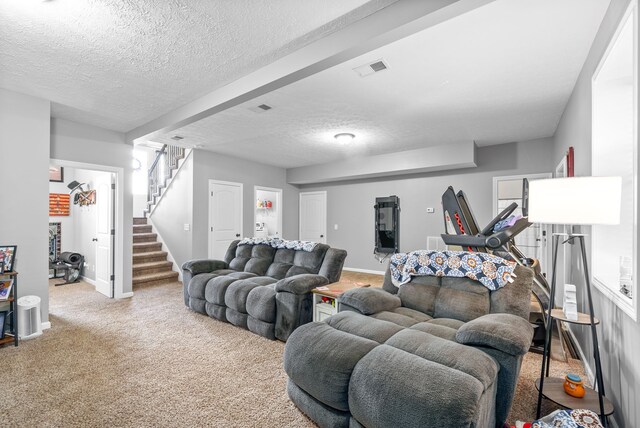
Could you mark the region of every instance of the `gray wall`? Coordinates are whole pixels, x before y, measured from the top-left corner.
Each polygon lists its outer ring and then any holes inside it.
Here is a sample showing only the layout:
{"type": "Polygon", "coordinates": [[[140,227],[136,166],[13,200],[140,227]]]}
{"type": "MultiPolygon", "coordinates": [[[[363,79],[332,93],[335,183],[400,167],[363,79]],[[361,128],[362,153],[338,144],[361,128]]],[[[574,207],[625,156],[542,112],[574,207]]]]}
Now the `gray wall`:
{"type": "Polygon", "coordinates": [[[245,236],[253,236],[254,224],[254,185],[283,189],[283,238],[288,239],[298,239],[298,192],[297,188],[286,183],[286,173],[285,169],[257,163],[237,158],[196,149],[193,153],[193,225],[192,258],[206,258],[208,254],[208,179],[243,183],[243,208],[243,231],[245,236]]]}
{"type": "Polygon", "coordinates": [[[16,262],[16,269],[19,273],[18,296],[37,295],[42,299],[41,305],[42,321],[47,323],[48,319],[48,180],[50,129],[50,105],[49,101],[6,90],[0,88],[0,156],[2,163],[0,170],[0,180],[4,189],[0,212],[0,245],[17,245],[16,262]]]}
{"type": "Polygon", "coordinates": [[[193,224],[193,155],[190,155],[171,182],[157,206],[149,218],[164,243],[168,248],[175,262],[180,266],[186,261],[191,259],[193,228],[189,231],[184,231],[184,224],[193,224]]]}
{"type": "MultiPolygon", "coordinates": [[[[88,125],[73,122],[61,119],[51,119],[51,158],[60,160],[112,167],[122,168],[124,173],[121,189],[124,193],[122,203],[123,241],[116,243],[116,248],[121,247],[122,258],[116,252],[116,275],[121,262],[123,276],[122,280],[124,293],[131,293],[132,287],[132,220],[133,207],[132,186],[131,180],[132,174],[132,146],[125,142],[124,134],[88,125]]],[[[120,209],[120,202],[116,200],[116,209],[120,209]]]]}
{"type": "MultiPolygon", "coordinates": [[[[637,405],[640,401],[640,326],[594,287],[593,294],[596,316],[602,321],[598,330],[606,391],[608,398],[614,403],[615,411],[613,418],[619,427],[640,427],[640,412],[637,405]]],[[[591,174],[591,78],[609,43],[629,3],[629,0],[612,0],[608,11],[599,30],[567,106],[559,123],[554,139],[554,159],[559,160],[570,146],[575,147],[575,171],[577,176],[587,176],[591,174]]],[[[591,341],[586,328],[572,326],[581,347],[588,358],[591,369],[595,374],[591,341]]],[[[578,254],[574,250],[572,264],[571,279],[577,286],[579,302],[584,302],[584,282],[577,258],[578,254]]],[[[584,228],[583,232],[590,233],[589,228],[584,228]]]]}
{"type": "Polygon", "coordinates": [[[493,217],[492,201],[493,177],[546,172],[551,172],[552,139],[542,139],[520,143],[515,143],[478,148],[476,154],[477,168],[468,168],[436,173],[414,175],[390,179],[377,179],[329,184],[318,186],[301,186],[300,191],[327,190],[327,244],[344,249],[348,252],[345,267],[381,271],[386,267],[375,260],[373,255],[374,241],[374,211],[375,197],[394,195],[400,196],[400,251],[407,251],[426,248],[427,236],[438,236],[445,231],[441,203],[441,196],[448,186],[452,185],[456,191],[465,190],[479,225],[487,224],[493,217]],[[435,207],[435,214],[426,214],[427,207],[435,207]],[[338,224],[338,230],[334,230],[334,224],[338,224]]]}

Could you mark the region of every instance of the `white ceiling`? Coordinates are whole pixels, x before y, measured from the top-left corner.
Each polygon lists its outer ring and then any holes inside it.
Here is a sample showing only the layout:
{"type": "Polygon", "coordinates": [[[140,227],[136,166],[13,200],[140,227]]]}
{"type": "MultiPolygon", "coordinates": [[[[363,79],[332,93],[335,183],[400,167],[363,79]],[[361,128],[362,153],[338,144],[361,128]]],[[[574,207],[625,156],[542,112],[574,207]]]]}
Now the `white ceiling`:
{"type": "Polygon", "coordinates": [[[170,137],[177,134],[184,137],[184,144],[284,167],[294,167],[333,161],[361,154],[377,154],[470,140],[485,145],[528,140],[550,136],[554,132],[610,0],[498,0],[470,12],[255,99],[176,130],[155,140],[172,144],[170,137]],[[390,69],[366,78],[360,77],[351,69],[381,58],[389,64],[390,69]],[[353,144],[347,147],[336,144],[333,135],[340,132],[352,132],[358,136],[353,144]],[[263,103],[274,107],[269,112],[256,113],[249,109],[263,103]]]}
{"type": "Polygon", "coordinates": [[[307,44],[356,21],[396,0],[333,0],[311,1],[287,0],[254,1],[168,0],[1,0],[0,5],[0,87],[52,100],[52,115],[119,131],[128,131],[257,69],[307,44]]]}

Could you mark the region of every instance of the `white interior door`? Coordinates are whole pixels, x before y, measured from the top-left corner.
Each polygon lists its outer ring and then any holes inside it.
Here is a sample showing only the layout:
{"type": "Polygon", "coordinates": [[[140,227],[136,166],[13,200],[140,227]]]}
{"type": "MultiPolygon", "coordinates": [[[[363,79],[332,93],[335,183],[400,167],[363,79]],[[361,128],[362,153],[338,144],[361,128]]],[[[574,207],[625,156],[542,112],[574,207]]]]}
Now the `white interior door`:
{"type": "Polygon", "coordinates": [[[210,192],[209,215],[209,257],[213,259],[222,260],[231,242],[242,237],[243,233],[242,229],[243,209],[242,203],[243,187],[242,183],[235,183],[210,180],[209,185],[210,192]]]}
{"type": "Polygon", "coordinates": [[[96,254],[96,275],[95,286],[97,291],[108,297],[113,297],[113,280],[112,278],[114,234],[113,225],[113,216],[114,198],[115,190],[112,186],[113,179],[111,173],[99,173],[96,179],[96,210],[97,214],[96,229],[97,237],[96,254]]]}
{"type": "Polygon", "coordinates": [[[309,241],[322,243],[326,243],[326,212],[327,208],[326,201],[326,191],[318,192],[300,192],[300,204],[299,211],[300,215],[299,222],[299,239],[305,241],[309,241]]]}

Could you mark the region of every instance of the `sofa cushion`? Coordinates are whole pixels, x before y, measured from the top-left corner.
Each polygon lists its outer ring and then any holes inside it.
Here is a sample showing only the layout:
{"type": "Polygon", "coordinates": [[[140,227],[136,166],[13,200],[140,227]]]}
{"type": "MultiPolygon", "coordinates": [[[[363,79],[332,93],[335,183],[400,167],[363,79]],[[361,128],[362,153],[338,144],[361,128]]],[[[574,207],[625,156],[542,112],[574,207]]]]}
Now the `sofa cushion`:
{"type": "Polygon", "coordinates": [[[392,312],[412,318],[418,322],[424,322],[432,320],[432,317],[422,312],[412,309],[404,307],[400,307],[392,310],[392,312]]]}
{"type": "Polygon", "coordinates": [[[211,272],[217,275],[227,275],[236,272],[238,272],[232,269],[221,269],[211,272]]]}
{"type": "Polygon", "coordinates": [[[307,271],[299,273],[312,273],[317,274],[319,271],[326,253],[329,247],[327,244],[317,244],[315,248],[311,252],[303,251],[296,251],[294,255],[294,265],[300,268],[303,268],[307,271]]]}
{"type": "Polygon", "coordinates": [[[419,321],[412,317],[398,313],[394,312],[386,311],[382,311],[377,313],[369,316],[376,319],[377,319],[391,322],[404,327],[410,327],[419,322],[419,321]]]}
{"type": "MultiPolygon", "coordinates": [[[[259,320],[270,323],[275,323],[276,317],[276,302],[275,279],[270,278],[273,282],[272,284],[254,288],[248,294],[246,302],[246,312],[252,317],[259,320]]],[[[261,277],[265,279],[269,277],[261,277]]]]}
{"type": "MultiPolygon", "coordinates": [[[[278,262],[273,262],[269,267],[266,273],[267,276],[277,279],[284,279],[289,271],[293,265],[288,263],[278,262]]],[[[282,250],[277,250],[280,251],[282,250]]]]}
{"type": "Polygon", "coordinates": [[[358,420],[361,425],[371,427],[419,427],[423,428],[462,427],[474,427],[480,418],[477,413],[484,391],[482,383],[471,375],[388,345],[379,345],[362,358],[354,368],[349,387],[349,409],[354,418],[358,420]]]}
{"type": "Polygon", "coordinates": [[[229,285],[225,294],[225,305],[229,308],[242,313],[247,313],[246,304],[247,298],[250,292],[255,288],[263,286],[258,283],[254,282],[252,278],[248,279],[237,281],[229,285]]]}
{"type": "Polygon", "coordinates": [[[219,305],[225,305],[224,300],[225,294],[227,289],[229,285],[236,281],[240,280],[232,277],[228,276],[218,276],[213,278],[207,283],[205,291],[205,298],[207,302],[213,303],[219,305]]]}
{"type": "Polygon", "coordinates": [[[377,346],[381,346],[377,342],[337,330],[325,323],[308,323],[294,330],[290,337],[284,352],[284,369],[292,381],[299,387],[319,401],[337,410],[349,411],[348,393],[349,389],[349,382],[354,368],[361,358],[377,346]]]}
{"type": "Polygon", "coordinates": [[[456,319],[446,318],[435,318],[427,322],[436,325],[444,326],[457,330],[465,324],[465,323],[461,321],[456,319]]]}
{"type": "Polygon", "coordinates": [[[214,273],[203,273],[194,276],[188,284],[188,288],[189,296],[193,298],[205,300],[205,292],[206,286],[209,280],[218,276],[214,273]]]}
{"type": "Polygon", "coordinates": [[[433,314],[434,318],[452,318],[463,321],[469,321],[476,318],[490,313],[490,290],[485,287],[476,281],[466,278],[442,277],[440,290],[437,297],[433,314]]]}
{"type": "Polygon", "coordinates": [[[457,328],[456,329],[443,325],[434,324],[430,322],[421,322],[410,327],[411,329],[420,331],[448,340],[452,341],[456,341],[457,328]]]}
{"type": "Polygon", "coordinates": [[[403,302],[402,305],[409,308],[419,311],[428,315],[433,316],[435,309],[435,304],[440,288],[440,278],[433,276],[422,276],[413,278],[411,282],[404,285],[399,288],[397,294],[403,302]]]}
{"type": "Polygon", "coordinates": [[[473,347],[463,345],[424,332],[411,329],[404,329],[389,339],[386,344],[421,357],[428,360],[463,372],[473,377],[481,382],[486,391],[496,379],[498,372],[498,365],[492,358],[482,351],[473,347]]]}
{"type": "Polygon", "coordinates": [[[326,319],[325,322],[336,329],[375,341],[379,343],[383,343],[396,333],[404,329],[403,327],[391,322],[372,318],[353,312],[341,312],[326,319]]]}

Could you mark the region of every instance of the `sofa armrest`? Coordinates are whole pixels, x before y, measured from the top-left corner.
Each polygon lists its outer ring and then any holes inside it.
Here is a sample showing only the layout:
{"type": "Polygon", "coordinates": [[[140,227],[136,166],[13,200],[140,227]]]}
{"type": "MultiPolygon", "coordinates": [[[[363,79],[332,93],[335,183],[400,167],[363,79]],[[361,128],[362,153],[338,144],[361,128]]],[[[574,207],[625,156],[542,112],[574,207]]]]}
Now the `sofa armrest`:
{"type": "Polygon", "coordinates": [[[299,295],[302,295],[311,292],[314,288],[328,284],[329,280],[324,276],[316,274],[299,274],[281,280],[276,283],[275,288],[276,292],[287,292],[299,295]]]}
{"type": "Polygon", "coordinates": [[[482,316],[466,323],[459,329],[456,335],[456,341],[462,344],[484,346],[493,348],[514,356],[524,355],[528,350],[531,344],[534,330],[530,323],[522,318],[513,314],[497,313],[482,316]]]}
{"type": "Polygon", "coordinates": [[[356,309],[361,313],[365,315],[374,314],[383,311],[390,311],[401,306],[401,302],[400,298],[385,291],[379,288],[355,288],[346,291],[337,298],[340,303],[356,309]]]}
{"type": "Polygon", "coordinates": [[[227,263],[223,261],[217,260],[198,259],[196,260],[191,260],[184,263],[181,268],[191,273],[192,275],[196,275],[202,273],[209,273],[219,269],[224,269],[228,267],[227,263]]]}

